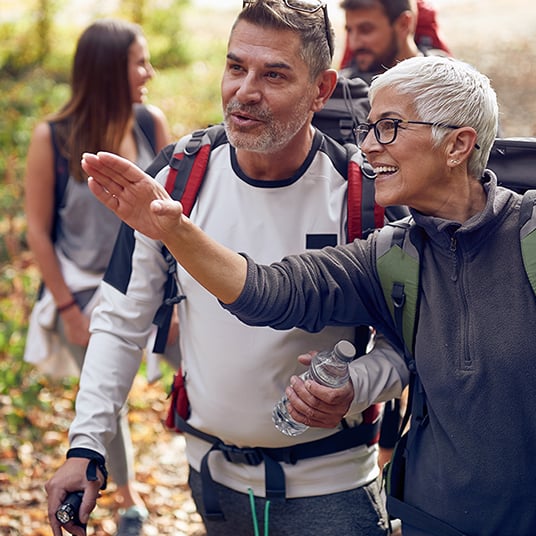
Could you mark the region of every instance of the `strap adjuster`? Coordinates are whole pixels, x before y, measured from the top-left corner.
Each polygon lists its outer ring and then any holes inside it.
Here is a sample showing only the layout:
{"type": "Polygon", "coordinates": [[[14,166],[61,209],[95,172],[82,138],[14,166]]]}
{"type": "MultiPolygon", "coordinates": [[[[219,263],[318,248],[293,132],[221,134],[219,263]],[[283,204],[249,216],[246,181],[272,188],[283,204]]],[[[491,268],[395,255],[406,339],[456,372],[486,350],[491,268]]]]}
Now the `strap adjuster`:
{"type": "Polygon", "coordinates": [[[252,466],[257,466],[264,460],[262,453],[258,450],[254,448],[240,448],[232,445],[228,445],[221,443],[219,447],[227,461],[234,463],[240,463],[252,466]]]}
{"type": "Polygon", "coordinates": [[[406,296],[404,290],[404,284],[395,282],[393,284],[391,298],[392,298],[393,306],[397,309],[402,309],[404,306],[406,300],[406,296]]]}

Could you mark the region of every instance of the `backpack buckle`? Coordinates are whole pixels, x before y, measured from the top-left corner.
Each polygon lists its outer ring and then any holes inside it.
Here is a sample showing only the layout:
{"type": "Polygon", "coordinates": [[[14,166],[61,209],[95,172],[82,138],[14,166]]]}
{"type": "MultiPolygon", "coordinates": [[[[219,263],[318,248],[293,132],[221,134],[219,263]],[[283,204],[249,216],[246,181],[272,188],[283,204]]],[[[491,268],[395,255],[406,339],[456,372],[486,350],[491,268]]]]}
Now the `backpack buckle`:
{"type": "Polygon", "coordinates": [[[397,283],[393,283],[391,298],[392,298],[393,306],[397,309],[401,309],[404,307],[406,296],[404,290],[404,285],[401,283],[397,283]]]}
{"type": "Polygon", "coordinates": [[[183,151],[185,155],[190,156],[195,155],[199,150],[202,144],[203,139],[205,132],[204,128],[203,130],[197,130],[192,133],[191,137],[183,151]]]}
{"type": "Polygon", "coordinates": [[[258,449],[252,448],[240,448],[232,445],[220,444],[219,448],[223,453],[226,460],[232,463],[240,463],[253,466],[259,465],[263,460],[262,454],[258,449]]]}

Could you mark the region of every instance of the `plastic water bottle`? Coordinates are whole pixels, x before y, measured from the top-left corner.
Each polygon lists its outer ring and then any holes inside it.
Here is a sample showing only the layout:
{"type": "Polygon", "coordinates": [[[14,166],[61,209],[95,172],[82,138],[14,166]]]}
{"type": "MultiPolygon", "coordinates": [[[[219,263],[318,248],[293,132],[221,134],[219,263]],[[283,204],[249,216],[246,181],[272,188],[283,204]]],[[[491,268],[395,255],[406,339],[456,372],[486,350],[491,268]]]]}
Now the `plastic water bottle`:
{"type": "MultiPolygon", "coordinates": [[[[316,354],[313,358],[309,369],[300,376],[304,381],[310,378],[323,385],[334,388],[342,387],[349,379],[348,363],[352,361],[356,354],[355,346],[347,340],[340,340],[331,351],[323,351],[316,354]]],[[[285,394],[274,407],[272,414],[272,419],[277,429],[281,432],[289,436],[296,436],[307,430],[309,426],[295,421],[290,414],[288,410],[288,400],[285,394]]]]}

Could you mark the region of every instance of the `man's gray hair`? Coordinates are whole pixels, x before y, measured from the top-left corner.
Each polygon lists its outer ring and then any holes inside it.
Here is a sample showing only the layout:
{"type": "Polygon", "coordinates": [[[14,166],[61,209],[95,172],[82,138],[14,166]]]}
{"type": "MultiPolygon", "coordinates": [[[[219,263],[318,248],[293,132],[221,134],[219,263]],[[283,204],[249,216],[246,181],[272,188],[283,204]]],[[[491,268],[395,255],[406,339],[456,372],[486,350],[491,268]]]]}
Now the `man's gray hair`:
{"type": "MultiPolygon", "coordinates": [[[[398,94],[408,96],[412,99],[417,116],[409,119],[471,127],[477,132],[477,143],[481,149],[474,149],[468,163],[468,171],[473,177],[480,178],[486,166],[493,143],[497,134],[499,113],[496,93],[492,87],[488,78],[470,65],[459,60],[438,56],[408,58],[373,79],[368,96],[372,105],[377,92],[383,89],[389,89],[398,94]]],[[[432,126],[432,134],[435,144],[439,145],[450,132],[445,129],[432,126]]]]}
{"type": "Polygon", "coordinates": [[[330,68],[332,61],[332,56],[326,34],[326,26],[334,43],[332,26],[329,22],[324,20],[324,13],[322,8],[312,13],[290,8],[281,0],[257,0],[246,4],[245,8],[240,12],[234,24],[233,29],[239,21],[245,21],[261,27],[279,30],[289,30],[299,35],[302,45],[301,50],[302,58],[309,68],[312,81],[321,73],[330,68]]]}

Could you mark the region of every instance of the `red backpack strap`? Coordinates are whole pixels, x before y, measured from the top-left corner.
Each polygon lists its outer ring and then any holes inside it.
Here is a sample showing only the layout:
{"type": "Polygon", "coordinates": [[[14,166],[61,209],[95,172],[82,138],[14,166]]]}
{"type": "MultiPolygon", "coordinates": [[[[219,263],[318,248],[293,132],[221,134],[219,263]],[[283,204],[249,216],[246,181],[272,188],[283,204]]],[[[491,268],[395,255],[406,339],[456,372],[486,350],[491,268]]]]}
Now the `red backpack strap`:
{"type": "MultiPolygon", "coordinates": [[[[362,168],[365,161],[363,155],[355,146],[347,145],[348,157],[348,169],[347,178],[348,182],[347,205],[347,239],[349,243],[357,238],[366,238],[374,229],[382,227],[384,223],[384,209],[375,203],[375,192],[374,181],[370,178],[365,177],[362,168]]],[[[375,423],[381,418],[382,410],[382,404],[374,404],[362,412],[364,423],[369,424],[375,423]]],[[[356,342],[368,339],[369,327],[359,325],[356,329],[356,342]]],[[[369,445],[379,442],[380,430],[369,445]]],[[[361,354],[365,349],[361,348],[361,354]]]]}
{"type": "Polygon", "coordinates": [[[350,242],[357,238],[366,238],[374,229],[383,227],[385,210],[374,202],[375,192],[374,181],[370,178],[364,177],[362,166],[364,162],[364,158],[360,151],[354,146],[350,153],[348,161],[348,187],[347,202],[348,206],[347,215],[347,239],[350,242]]]}
{"type": "MultiPolygon", "coordinates": [[[[189,216],[196,199],[204,178],[211,150],[216,137],[224,133],[223,126],[194,131],[191,136],[185,140],[180,140],[175,146],[172,157],[169,163],[169,169],[165,185],[166,190],[173,199],[180,200],[183,205],[184,215],[189,216]]],[[[168,276],[164,290],[164,301],[155,314],[153,321],[158,327],[153,351],[157,353],[163,353],[167,343],[167,338],[174,304],[179,302],[185,297],[179,293],[175,277],[176,261],[168,250],[164,246],[162,252],[168,266],[168,276]]]]}
{"type": "Polygon", "coordinates": [[[209,137],[205,135],[207,130],[198,130],[193,132],[190,138],[183,148],[180,142],[176,145],[173,156],[171,160],[165,187],[172,198],[181,201],[185,215],[189,215],[193,206],[204,177],[209,158],[211,147],[211,141],[209,137]]]}

